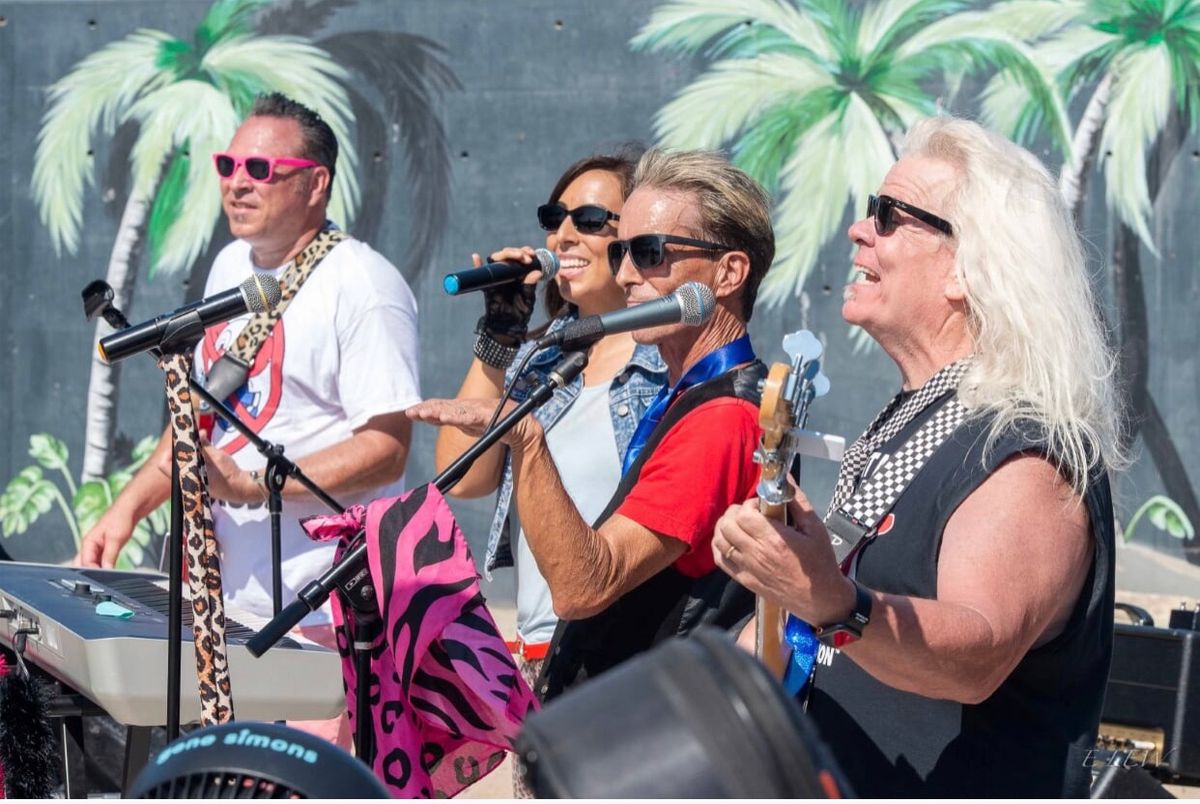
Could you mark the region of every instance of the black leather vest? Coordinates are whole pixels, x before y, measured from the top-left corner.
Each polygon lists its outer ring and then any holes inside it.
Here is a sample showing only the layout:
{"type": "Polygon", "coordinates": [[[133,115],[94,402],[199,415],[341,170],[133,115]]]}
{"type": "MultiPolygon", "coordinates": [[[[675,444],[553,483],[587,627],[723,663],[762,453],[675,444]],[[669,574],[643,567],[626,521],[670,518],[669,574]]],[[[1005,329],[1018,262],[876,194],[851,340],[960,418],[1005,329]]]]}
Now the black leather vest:
{"type": "MultiPolygon", "coordinates": [[[[859,797],[1087,797],[1091,776],[1084,762],[1095,741],[1111,653],[1113,629],[1114,545],[1113,511],[1107,478],[1102,471],[1091,478],[1084,496],[1094,545],[1093,564],[1062,634],[1030,650],[992,696],[977,705],[932,699],[890,688],[863,671],[846,655],[824,648],[819,652],[808,710],[859,797]]],[[[945,524],[958,506],[1007,458],[1022,453],[1045,453],[1032,426],[1013,426],[986,450],[989,419],[969,419],[938,449],[895,504],[893,527],[863,547],[857,565],[857,577],[866,587],[890,593],[936,600],[939,549],[945,524]]],[[[940,405],[933,404],[879,451],[892,455],[940,405]]],[[[1053,520],[1059,512],[1046,510],[1043,515],[1053,520]]]]}

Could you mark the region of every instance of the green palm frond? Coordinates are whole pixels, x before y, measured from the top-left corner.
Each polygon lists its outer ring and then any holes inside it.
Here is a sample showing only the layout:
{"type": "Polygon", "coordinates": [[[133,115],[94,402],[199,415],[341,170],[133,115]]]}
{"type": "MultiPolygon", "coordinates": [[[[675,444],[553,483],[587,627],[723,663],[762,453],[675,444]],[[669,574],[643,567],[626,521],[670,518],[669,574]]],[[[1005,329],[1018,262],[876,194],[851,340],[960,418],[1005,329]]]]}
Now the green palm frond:
{"type": "Polygon", "coordinates": [[[920,30],[941,19],[950,17],[962,11],[966,4],[963,0],[882,0],[868,5],[864,10],[859,30],[857,47],[860,53],[886,57],[897,46],[920,30]]]}
{"type": "Polygon", "coordinates": [[[704,49],[706,44],[719,39],[721,50],[709,55],[723,55],[728,48],[734,47],[740,42],[733,32],[742,31],[750,37],[755,26],[764,26],[775,29],[800,47],[811,51],[816,58],[833,62],[837,56],[812,14],[804,13],[788,0],[746,0],[733,5],[724,0],[675,0],[657,7],[651,18],[630,43],[635,50],[653,50],[682,55],[694,54],[704,49]]]}
{"type": "Polygon", "coordinates": [[[778,189],[779,175],[784,163],[792,152],[798,139],[820,120],[845,101],[845,94],[839,89],[833,86],[814,90],[794,99],[785,99],[764,112],[734,145],[732,156],[735,163],[762,184],[772,194],[778,189]]]}
{"type": "Polygon", "coordinates": [[[655,124],[656,133],[663,143],[673,148],[715,148],[734,138],[739,132],[754,125],[759,115],[783,101],[801,97],[807,93],[832,87],[831,76],[813,65],[782,54],[766,54],[750,59],[734,59],[718,62],[710,70],[684,89],[657,114],[655,124]]]}
{"type": "Polygon", "coordinates": [[[1100,145],[1104,160],[1107,202],[1123,221],[1138,233],[1139,238],[1157,255],[1148,224],[1151,208],[1146,176],[1147,151],[1163,129],[1171,104],[1171,62],[1164,46],[1123,53],[1113,64],[1114,83],[1100,145]]]}
{"type": "Polygon", "coordinates": [[[148,274],[151,279],[156,274],[155,267],[161,258],[162,244],[170,227],[179,216],[180,208],[187,193],[186,177],[189,171],[191,158],[186,142],[181,149],[177,149],[170,158],[152,203],[148,219],[146,237],[150,268],[148,274]]]}
{"type": "Polygon", "coordinates": [[[1075,57],[1060,75],[1060,83],[1075,88],[1092,84],[1111,68],[1113,60],[1119,56],[1122,51],[1122,43],[1117,39],[1096,30],[1098,42],[1089,50],[1077,52],[1075,57]]]}
{"type": "Polygon", "coordinates": [[[151,265],[151,275],[159,271],[170,274],[187,268],[207,246],[220,211],[218,183],[211,165],[211,154],[228,143],[240,122],[228,98],[212,85],[202,81],[186,80],[174,83],[143,99],[131,109],[130,116],[139,122],[139,135],[131,153],[131,169],[134,189],[149,195],[159,186],[165,161],[177,155],[187,142],[189,151],[185,166],[173,175],[168,173],[165,182],[183,182],[181,187],[165,184],[159,191],[179,198],[176,217],[160,222],[152,221],[151,241],[156,258],[151,265]]]}
{"type": "Polygon", "coordinates": [[[980,11],[984,24],[990,29],[1000,30],[1021,41],[1032,43],[1045,40],[1076,25],[1086,12],[1087,0],[1002,0],[980,11]]]}
{"type": "Polygon", "coordinates": [[[196,44],[202,52],[216,43],[226,39],[253,33],[255,15],[260,11],[274,4],[274,0],[215,0],[198,27],[196,33],[196,44]]]}
{"type": "Polygon", "coordinates": [[[813,127],[798,142],[781,173],[782,198],[776,211],[777,253],[775,263],[764,280],[760,294],[766,303],[779,304],[800,292],[822,248],[840,229],[848,205],[865,206],[866,196],[874,190],[895,159],[888,135],[866,103],[859,96],[851,94],[846,97],[840,114],[832,114],[813,127]],[[846,159],[847,152],[855,155],[853,159],[846,159]]]}
{"type": "Polygon", "coordinates": [[[998,67],[1009,72],[1013,80],[1024,86],[1038,112],[1047,123],[1048,133],[1064,154],[1069,152],[1072,128],[1063,99],[1056,85],[1039,64],[1031,48],[1013,37],[999,30],[984,28],[985,19],[978,12],[963,12],[931,24],[897,47],[895,54],[897,69],[916,69],[927,74],[934,64],[944,68],[961,66],[974,71],[998,67]]]}
{"type": "Polygon", "coordinates": [[[1029,102],[1030,95],[1025,86],[1008,71],[1002,71],[990,78],[980,95],[981,109],[981,118],[985,124],[1015,141],[1024,142],[1031,140],[1044,125],[1044,118],[1037,106],[1029,102]]]}
{"type": "Polygon", "coordinates": [[[1099,78],[1099,74],[1106,68],[1115,50],[1116,43],[1112,35],[1085,24],[1076,24],[1064,28],[1051,37],[1038,43],[1035,47],[1039,59],[1056,72],[1062,85],[1068,88],[1079,82],[1090,83],[1099,78]]]}
{"type": "Polygon", "coordinates": [[[357,175],[358,159],[350,129],[353,114],[343,82],[349,82],[350,74],[333,61],[327,52],[299,37],[272,36],[268,37],[238,37],[216,44],[204,55],[204,70],[214,75],[257,76],[263,86],[282,93],[314,110],[328,123],[341,144],[329,212],[331,218],[348,229],[356,215],[360,199],[360,188],[357,175]]]}
{"type": "Polygon", "coordinates": [[[138,97],[169,82],[172,77],[157,64],[163,44],[173,40],[169,35],[158,31],[140,30],[87,56],[48,90],[48,104],[37,139],[31,187],[40,218],[49,231],[57,254],[76,253],[81,228],[84,185],[94,183],[94,167],[89,140],[97,130],[110,137],[138,97]]]}
{"type": "MultiPolygon", "coordinates": [[[[1104,55],[1113,41],[1112,36],[1083,23],[1080,17],[1067,20],[1055,13],[1059,4],[1051,3],[1055,8],[1041,14],[1022,8],[1040,23],[1045,24],[1050,37],[1038,42],[1031,48],[1031,57],[1046,82],[1053,80],[1066,100],[1072,96],[1077,87],[1090,85],[1105,68],[1110,57],[1104,55]]],[[[1003,69],[991,78],[981,94],[983,121],[1016,141],[1028,142],[1046,125],[1044,109],[1032,101],[1027,82],[1020,81],[1011,70],[1003,69]]],[[[1009,9],[1014,20],[1013,35],[1023,33],[1022,26],[1026,21],[1015,9],[1009,9]]],[[[1004,3],[1005,7],[1037,4],[1035,0],[1027,3],[1023,1],[1004,3]]]]}
{"type": "Polygon", "coordinates": [[[1175,104],[1187,112],[1190,128],[1195,130],[1200,120],[1200,7],[1194,17],[1189,19],[1189,26],[1174,28],[1168,40],[1168,52],[1171,63],[1172,84],[1175,89],[1175,104]]]}

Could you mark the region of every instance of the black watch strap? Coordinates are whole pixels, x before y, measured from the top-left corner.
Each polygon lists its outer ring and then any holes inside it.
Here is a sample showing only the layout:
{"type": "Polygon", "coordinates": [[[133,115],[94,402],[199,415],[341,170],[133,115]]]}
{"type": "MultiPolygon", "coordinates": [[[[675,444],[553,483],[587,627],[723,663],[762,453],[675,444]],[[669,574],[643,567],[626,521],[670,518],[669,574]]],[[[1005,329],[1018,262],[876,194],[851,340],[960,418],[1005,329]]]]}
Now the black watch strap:
{"type": "Polygon", "coordinates": [[[856,591],[855,601],[851,612],[844,621],[825,626],[814,627],[814,633],[821,644],[836,648],[840,648],[861,638],[864,629],[869,622],[872,608],[872,599],[870,593],[856,581],[851,579],[856,591]]]}

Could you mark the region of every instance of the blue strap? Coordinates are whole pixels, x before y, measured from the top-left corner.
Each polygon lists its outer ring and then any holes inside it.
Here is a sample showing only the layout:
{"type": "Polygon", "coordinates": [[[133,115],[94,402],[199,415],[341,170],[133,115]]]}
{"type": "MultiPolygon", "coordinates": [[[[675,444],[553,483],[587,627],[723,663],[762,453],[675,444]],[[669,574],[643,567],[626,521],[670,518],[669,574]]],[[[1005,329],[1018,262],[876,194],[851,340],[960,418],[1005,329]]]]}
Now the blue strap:
{"type": "Polygon", "coordinates": [[[631,439],[623,460],[622,477],[626,474],[637,458],[652,433],[675,398],[689,388],[724,374],[735,366],[756,360],[749,336],[744,335],[707,355],[691,367],[674,386],[664,386],[652,402],[641,419],[631,439]]]}
{"type": "Polygon", "coordinates": [[[819,643],[811,627],[808,623],[789,614],[786,621],[784,638],[786,643],[792,647],[791,656],[787,664],[783,681],[784,687],[792,697],[799,695],[805,688],[811,676],[819,643]]]}

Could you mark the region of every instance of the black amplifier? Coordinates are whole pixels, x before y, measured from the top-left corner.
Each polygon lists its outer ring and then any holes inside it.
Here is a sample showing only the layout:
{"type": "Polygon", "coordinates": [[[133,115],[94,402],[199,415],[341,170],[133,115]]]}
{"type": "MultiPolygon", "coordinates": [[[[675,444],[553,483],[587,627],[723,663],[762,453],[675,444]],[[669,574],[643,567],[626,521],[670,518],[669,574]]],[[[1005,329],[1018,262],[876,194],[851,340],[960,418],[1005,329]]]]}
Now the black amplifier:
{"type": "Polygon", "coordinates": [[[1155,767],[1161,773],[1190,780],[1200,780],[1200,630],[1116,624],[1112,664],[1102,713],[1099,744],[1103,747],[1132,749],[1143,758],[1142,764],[1155,767]]]}

